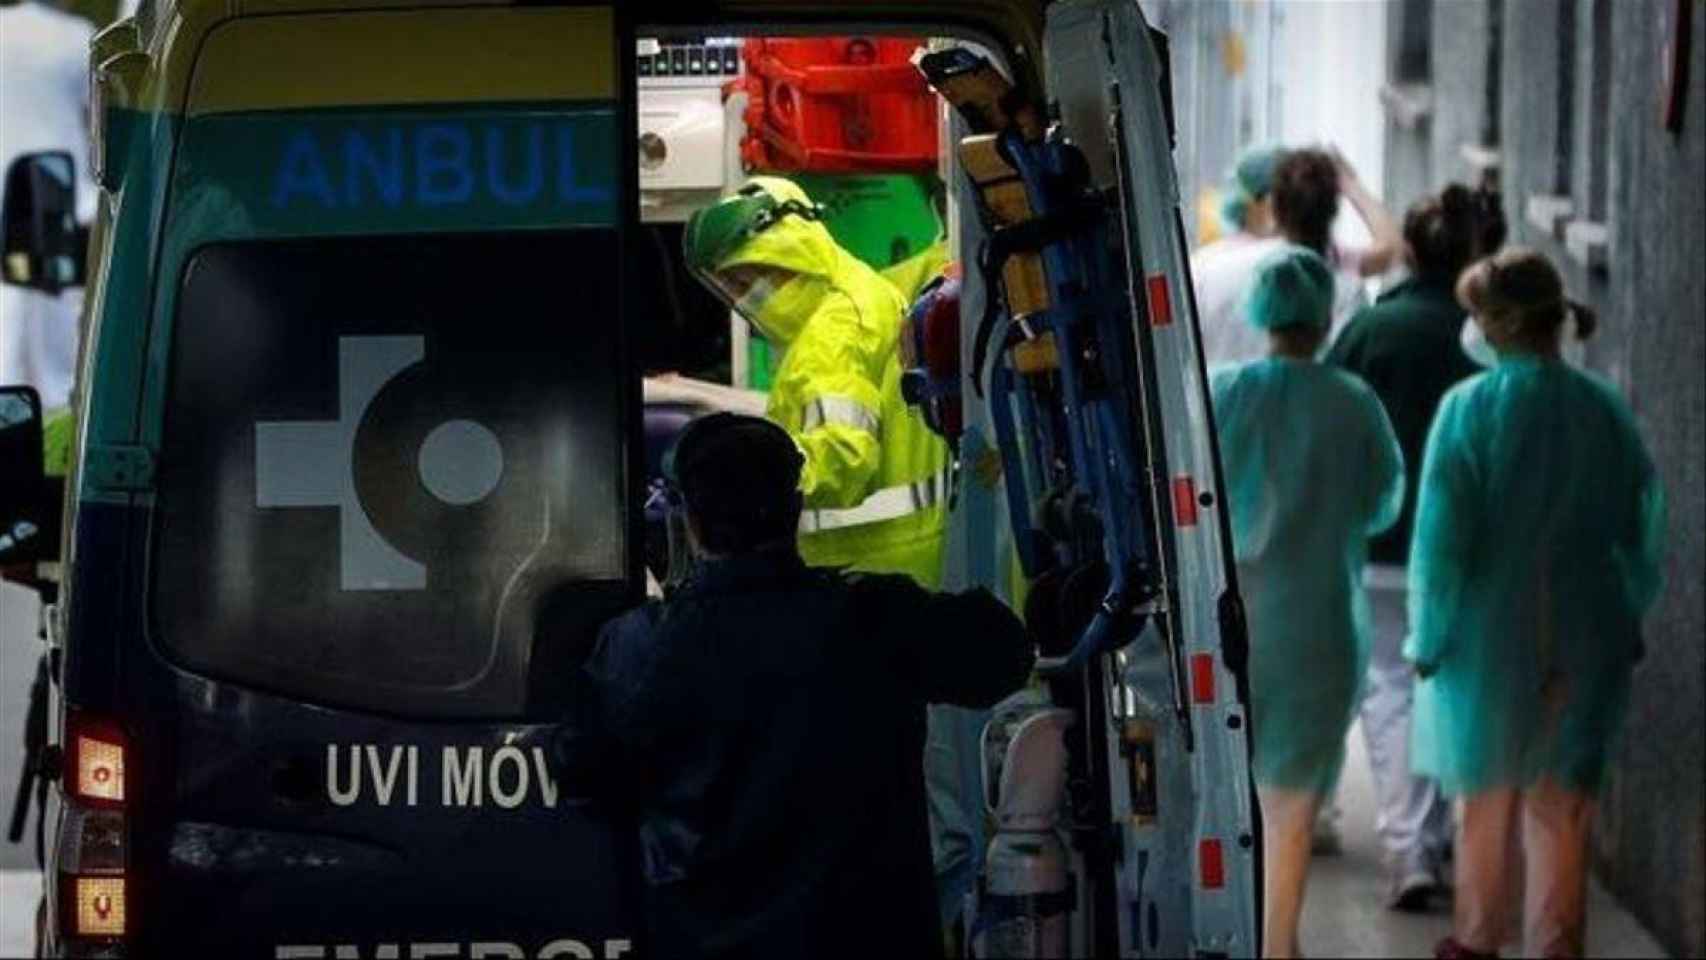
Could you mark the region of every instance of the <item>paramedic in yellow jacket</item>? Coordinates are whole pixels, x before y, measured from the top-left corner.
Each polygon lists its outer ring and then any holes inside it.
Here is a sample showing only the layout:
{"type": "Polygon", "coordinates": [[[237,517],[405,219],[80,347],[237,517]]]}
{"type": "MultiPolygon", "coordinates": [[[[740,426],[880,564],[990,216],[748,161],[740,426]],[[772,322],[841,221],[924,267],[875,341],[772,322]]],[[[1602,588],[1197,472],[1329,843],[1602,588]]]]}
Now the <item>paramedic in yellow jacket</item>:
{"type": "Polygon", "coordinates": [[[692,215],[684,234],[684,256],[697,275],[783,353],[769,396],[766,415],[789,432],[806,457],[801,482],[806,507],[801,522],[800,552],[808,564],[907,574],[931,589],[940,584],[947,495],[947,447],[902,399],[897,342],[906,304],[896,287],[838,245],[821,222],[819,210],[796,184],[781,178],[755,177],[735,194],[692,215]]]}

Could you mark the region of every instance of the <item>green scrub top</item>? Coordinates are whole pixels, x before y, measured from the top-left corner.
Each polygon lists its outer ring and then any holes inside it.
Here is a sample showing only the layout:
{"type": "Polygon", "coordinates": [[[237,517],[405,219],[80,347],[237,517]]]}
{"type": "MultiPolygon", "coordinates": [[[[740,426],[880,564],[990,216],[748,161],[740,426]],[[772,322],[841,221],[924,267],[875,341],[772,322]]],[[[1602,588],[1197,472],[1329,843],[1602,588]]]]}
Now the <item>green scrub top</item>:
{"type": "Polygon", "coordinates": [[[1364,379],[1379,398],[1392,422],[1407,466],[1407,485],[1404,505],[1397,524],[1372,540],[1368,553],[1372,562],[1401,565],[1407,561],[1415,508],[1417,480],[1428,431],[1442,397],[1452,386],[1481,370],[1464,352],[1459,342],[1466,316],[1456,302],[1448,280],[1412,277],[1380,296],[1376,303],[1357,311],[1324,359],[1364,379]]]}
{"type": "Polygon", "coordinates": [[[1369,614],[1361,583],[1368,538],[1392,525],[1398,515],[1405,485],[1402,457],[1393,429],[1378,399],[1363,382],[1345,372],[1310,361],[1273,358],[1216,370],[1211,383],[1240,587],[1246,607],[1251,644],[1250,676],[1256,781],[1261,785],[1328,793],[1342,767],[1345,736],[1358,701],[1370,643],[1369,614]]]}
{"type": "Polygon", "coordinates": [[[1496,367],[1457,386],[1444,398],[1428,439],[1410,564],[1411,628],[1404,654],[1432,676],[1418,684],[1412,728],[1412,765],[1453,795],[1528,784],[1545,775],[1572,789],[1591,792],[1600,784],[1615,736],[1626,711],[1631,670],[1642,651],[1640,620],[1660,589],[1664,510],[1662,491],[1630,412],[1613,387],[1560,361],[1523,355],[1504,357],[1496,367]]]}

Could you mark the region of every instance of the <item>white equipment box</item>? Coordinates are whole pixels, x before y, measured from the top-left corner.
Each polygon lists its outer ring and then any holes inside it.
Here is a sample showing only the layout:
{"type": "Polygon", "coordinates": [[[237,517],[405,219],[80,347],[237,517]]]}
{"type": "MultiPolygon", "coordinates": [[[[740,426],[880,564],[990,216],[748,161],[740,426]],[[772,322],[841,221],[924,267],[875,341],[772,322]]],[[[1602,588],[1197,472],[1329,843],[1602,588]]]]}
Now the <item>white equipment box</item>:
{"type": "Polygon", "coordinates": [[[640,38],[636,51],[640,185],[643,191],[685,191],[720,190],[724,185],[726,119],[722,95],[723,85],[741,75],[739,38],[712,38],[683,41],[640,38]]]}

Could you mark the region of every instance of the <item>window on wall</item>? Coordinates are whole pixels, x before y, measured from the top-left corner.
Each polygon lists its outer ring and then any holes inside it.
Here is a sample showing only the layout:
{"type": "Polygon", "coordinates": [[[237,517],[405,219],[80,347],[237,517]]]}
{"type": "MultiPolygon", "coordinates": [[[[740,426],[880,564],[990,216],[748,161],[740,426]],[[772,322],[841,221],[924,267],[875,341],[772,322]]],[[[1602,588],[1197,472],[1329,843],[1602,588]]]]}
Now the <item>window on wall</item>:
{"type": "Polygon", "coordinates": [[[1394,62],[1393,79],[1399,83],[1428,83],[1431,78],[1431,50],[1432,0],[1403,0],[1400,12],[1398,51],[1394,62]]]}
{"type": "Polygon", "coordinates": [[[1576,0],[1562,0],[1558,6],[1556,81],[1556,113],[1553,174],[1553,192],[1560,197],[1570,197],[1575,139],[1574,135],[1576,95],[1575,85],[1578,44],[1576,25],[1576,0]]]}
{"type": "MultiPolygon", "coordinates": [[[[1382,89],[1380,95],[1389,117],[1403,130],[1416,130],[1431,116],[1433,105],[1431,58],[1432,0],[1401,0],[1396,21],[1389,21],[1388,40],[1392,52],[1389,72],[1390,80],[1382,89]]],[[[1424,172],[1422,180],[1428,179],[1424,172]]]]}
{"type": "Polygon", "coordinates": [[[1578,88],[1578,78],[1588,73],[1583,64],[1585,38],[1578,28],[1580,4],[1592,0],[1562,0],[1534,9],[1534,23],[1517,24],[1518,28],[1531,30],[1551,28],[1553,57],[1553,101],[1551,113],[1549,163],[1537,162],[1533,190],[1526,198],[1526,220],[1534,230],[1557,241],[1566,241],[1571,225],[1587,213],[1579,191],[1587,178],[1577,175],[1578,157],[1585,158],[1591,150],[1578,140],[1591,136],[1590,120],[1578,115],[1588,98],[1578,88]],[[1541,10],[1550,15],[1550,23],[1541,18],[1541,10]]]}
{"type": "Polygon", "coordinates": [[[1565,228],[1564,239],[1569,256],[1592,273],[1601,273],[1607,267],[1609,167],[1611,135],[1610,122],[1610,91],[1613,57],[1611,0],[1573,0],[1565,6],[1574,16],[1573,30],[1569,35],[1576,68],[1572,83],[1575,136],[1572,175],[1574,218],[1565,228]]]}
{"type": "Polygon", "coordinates": [[[1479,145],[1489,149],[1498,149],[1501,139],[1501,119],[1502,55],[1504,8],[1504,0],[1488,0],[1487,17],[1483,111],[1479,145]]]}
{"type": "Polygon", "coordinates": [[[1591,0],[1591,15],[1585,23],[1586,33],[1580,48],[1586,52],[1589,61],[1584,78],[1585,94],[1581,115],[1584,139],[1581,152],[1585,168],[1577,186],[1585,192],[1585,215],[1592,221],[1604,223],[1607,213],[1609,146],[1611,140],[1609,123],[1612,46],[1611,0],[1591,0]]]}

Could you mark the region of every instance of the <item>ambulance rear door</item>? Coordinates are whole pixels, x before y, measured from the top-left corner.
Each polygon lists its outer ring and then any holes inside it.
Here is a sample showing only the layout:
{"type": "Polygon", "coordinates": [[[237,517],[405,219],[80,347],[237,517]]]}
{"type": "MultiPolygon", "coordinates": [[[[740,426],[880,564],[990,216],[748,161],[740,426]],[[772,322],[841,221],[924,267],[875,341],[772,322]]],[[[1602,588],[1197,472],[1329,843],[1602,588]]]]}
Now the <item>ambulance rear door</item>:
{"type": "MultiPolygon", "coordinates": [[[[1049,6],[1045,39],[1048,94],[1068,138],[1082,149],[1095,184],[1116,204],[1125,240],[1124,262],[1143,398],[1144,431],[1166,602],[1149,630],[1161,643],[1139,642],[1116,656],[1121,672],[1110,715],[1117,724],[1141,703],[1185,706],[1178,714],[1169,710],[1154,744],[1155,795],[1136,811],[1130,791],[1114,790],[1112,811],[1121,836],[1118,919],[1121,956],[1257,955],[1260,917],[1260,825],[1249,768],[1249,702],[1245,671],[1247,644],[1235,579],[1228,520],[1221,508],[1218,456],[1192,297],[1172,149],[1172,110],[1165,36],[1149,27],[1138,4],[1129,0],[1069,0],[1049,6]]],[[[1110,769],[1127,769],[1117,732],[1108,738],[1110,769]]]]}

